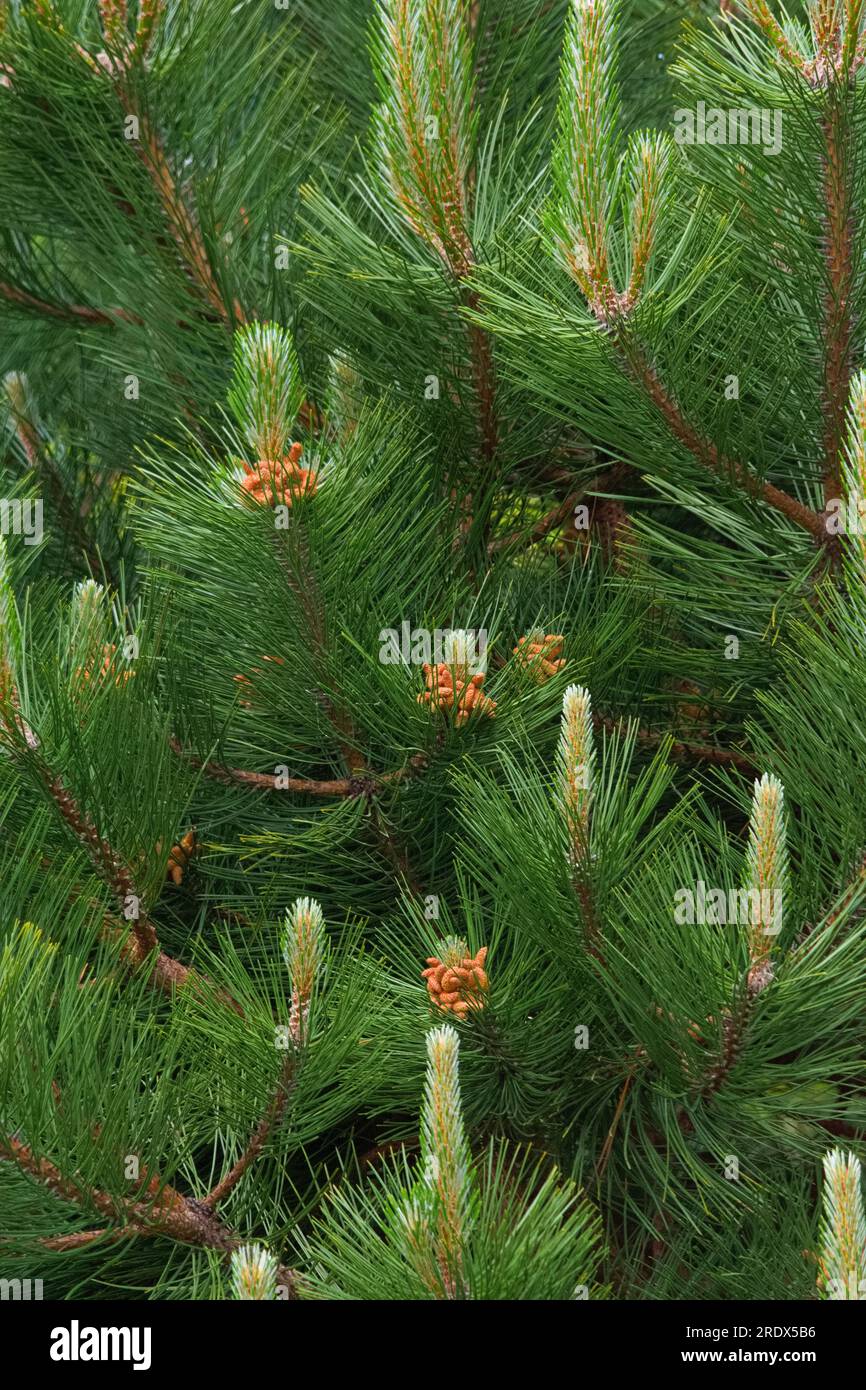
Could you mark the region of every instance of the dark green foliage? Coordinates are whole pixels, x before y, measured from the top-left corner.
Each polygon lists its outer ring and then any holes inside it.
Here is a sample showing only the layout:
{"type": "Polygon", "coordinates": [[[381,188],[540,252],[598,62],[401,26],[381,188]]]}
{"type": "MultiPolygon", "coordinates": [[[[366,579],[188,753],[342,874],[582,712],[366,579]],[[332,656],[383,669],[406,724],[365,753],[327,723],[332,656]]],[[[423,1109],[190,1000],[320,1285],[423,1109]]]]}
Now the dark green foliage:
{"type": "MultiPolygon", "coordinates": [[[[199,1299],[237,1292],[240,1243],[266,1246],[272,1284],[309,1299],[816,1298],[822,1155],[837,1142],[861,1156],[866,1125],[866,819],[860,785],[866,732],[866,565],[856,536],[830,537],[829,504],[866,486],[864,65],[836,88],[784,67],[766,33],[708,3],[406,0],[407,34],[425,39],[407,99],[390,25],[401,4],[167,0],[146,50],[125,48],[149,6],[47,3],[4,6],[0,34],[0,488],[6,501],[43,498],[45,536],[0,540],[0,1274],[45,1278],[47,1297],[199,1299]],[[457,655],[391,659],[404,627],[414,633],[485,631],[487,664],[477,706],[449,706],[423,662],[461,668],[457,655]],[[782,112],[782,149],[675,143],[675,112],[699,103],[782,112]],[[752,921],[683,920],[679,896],[704,884],[733,896],[759,881],[785,885],[781,928],[765,952],[752,921]],[[429,961],[475,959],[485,946],[483,1007],[438,1008],[420,975],[429,961]],[[417,94],[418,131],[432,112],[448,139],[433,152],[400,125],[417,94]],[[581,58],[587,11],[608,16],[595,67],[581,58]],[[656,220],[640,242],[640,178],[658,178],[656,220]],[[547,634],[556,670],[527,665],[524,649],[547,634]],[[839,156],[836,221],[827,166],[831,141],[839,156]],[[436,1167],[453,1139],[453,1174],[436,1167]],[[567,778],[592,765],[589,790],[567,778]]],[[[797,4],[785,32],[811,44],[797,4]]]]}

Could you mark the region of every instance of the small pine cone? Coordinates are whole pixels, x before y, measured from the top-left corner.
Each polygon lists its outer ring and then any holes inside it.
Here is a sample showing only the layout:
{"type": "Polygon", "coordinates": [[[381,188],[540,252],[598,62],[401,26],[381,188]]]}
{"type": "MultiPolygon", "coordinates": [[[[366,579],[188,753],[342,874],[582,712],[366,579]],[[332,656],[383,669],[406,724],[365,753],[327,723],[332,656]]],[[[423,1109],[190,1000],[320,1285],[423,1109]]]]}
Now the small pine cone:
{"type": "Polygon", "coordinates": [[[474,958],[469,956],[465,942],[461,940],[452,940],[446,943],[442,959],[435,957],[427,958],[427,968],[420,973],[426,981],[430,1000],[443,1010],[451,1012],[464,1019],[471,1009],[479,1009],[484,1007],[483,995],[488,991],[488,978],[484,968],[488,947],[481,947],[474,958]]]}
{"type": "Polygon", "coordinates": [[[562,635],[534,632],[520,638],[513,650],[519,664],[525,668],[537,684],[543,684],[559,671],[565,664],[562,654],[564,639],[562,635]]]}
{"type": "Polygon", "coordinates": [[[683,724],[690,722],[699,728],[701,732],[705,734],[709,733],[711,722],[716,716],[716,712],[709,702],[704,700],[700,688],[694,683],[688,680],[678,680],[674,687],[678,695],[685,695],[693,698],[687,701],[677,702],[676,711],[677,715],[683,724]]]}
{"type": "MultiPolygon", "coordinates": [[[[97,681],[101,683],[110,675],[117,650],[116,644],[105,644],[102,649],[102,660],[97,675],[97,681]]],[[[95,659],[91,658],[84,666],[76,668],[75,675],[80,687],[87,685],[93,677],[95,659]]],[[[114,683],[116,687],[126,684],[135,674],[134,670],[129,669],[117,672],[114,683]]]]}
{"type": "Polygon", "coordinates": [[[299,443],[293,443],[288,454],[281,460],[262,460],[254,465],[245,462],[244,467],[246,475],[240,485],[243,492],[257,502],[271,506],[281,503],[290,506],[296,497],[313,495],[317,489],[317,474],[297,466],[304,447],[299,443]]]}
{"type": "Polygon", "coordinates": [[[416,698],[418,702],[443,711],[455,711],[457,725],[465,723],[474,709],[490,717],[494,717],[495,703],[481,691],[485,676],[479,671],[467,681],[456,679],[451,668],[445,663],[434,666],[426,662],[423,667],[427,689],[416,698]]]}
{"type": "Polygon", "coordinates": [[[166,870],[167,876],[177,887],[182,883],[184,871],[197,849],[196,836],[194,829],[192,829],[184,835],[179,843],[173,846],[170,852],[166,870]]]}

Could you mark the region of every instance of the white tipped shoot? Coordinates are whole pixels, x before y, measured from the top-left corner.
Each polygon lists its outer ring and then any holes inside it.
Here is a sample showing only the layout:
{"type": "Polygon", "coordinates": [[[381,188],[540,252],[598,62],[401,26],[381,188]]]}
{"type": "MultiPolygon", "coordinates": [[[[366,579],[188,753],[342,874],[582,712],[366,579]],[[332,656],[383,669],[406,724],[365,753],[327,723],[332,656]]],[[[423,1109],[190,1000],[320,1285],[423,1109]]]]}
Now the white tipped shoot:
{"type": "Polygon", "coordinates": [[[427,1068],[421,1116],[421,1168],[418,1183],[397,1214],[410,1260],[426,1284],[440,1296],[453,1297],[462,1278],[462,1254],[472,1220],[473,1190],[470,1152],[463,1121],[459,1081],[459,1038],[454,1028],[446,1024],[427,1033],[427,1068]]]}
{"type": "Polygon", "coordinates": [[[669,144],[664,135],[641,133],[634,138],[630,152],[632,159],[633,197],[631,211],[631,271],[627,299],[629,305],[636,303],[645,287],[647,270],[655,245],[667,187],[667,175],[669,156],[669,144]]]}
{"type": "Polygon", "coordinates": [[[0,681],[11,678],[14,667],[14,635],[16,626],[15,603],[11,580],[8,551],[5,538],[0,534],[0,681]]]}
{"type": "Polygon", "coordinates": [[[449,1024],[430,1030],[427,1036],[427,1070],[421,1120],[422,1160],[425,1165],[424,1178],[437,1192],[450,1237],[458,1239],[464,1231],[469,1207],[470,1183],[470,1156],[463,1123],[459,1081],[459,1040],[456,1030],[449,1024]]]}
{"type": "Polygon", "coordinates": [[[749,966],[749,987],[754,994],[759,992],[772,980],[771,943],[782,927],[784,898],[788,873],[783,786],[774,775],[765,774],[755,782],[750,821],[749,842],[746,859],[746,887],[750,903],[748,938],[749,966]]]}
{"type": "MultiPolygon", "coordinates": [[[[860,581],[866,581],[866,372],[860,371],[854,376],[850,388],[847,437],[843,470],[845,490],[845,512],[836,525],[850,536],[851,556],[860,581]]],[[[832,517],[828,512],[827,521],[828,530],[835,525],[832,517]]]]}
{"type": "Polygon", "coordinates": [[[72,619],[75,627],[92,624],[101,614],[106,597],[106,589],[100,584],[90,578],[74,584],[72,603],[72,619]]]}
{"type": "Polygon", "coordinates": [[[473,111],[474,72],[470,7],[466,0],[378,0],[372,34],[373,61],[380,99],[374,114],[374,137],[382,179],[403,219],[459,279],[465,277],[474,260],[468,225],[469,188],[475,141],[476,121],[473,111]]]}
{"type": "Polygon", "coordinates": [[[561,731],[558,754],[559,799],[568,831],[570,860],[575,866],[587,861],[589,854],[590,815],[594,786],[595,755],[590,693],[587,689],[579,685],[570,685],[564,694],[561,731]]]}
{"type": "Polygon", "coordinates": [[[255,455],[254,462],[280,463],[286,454],[286,447],[304,398],[298,361],[292,338],[288,330],[277,324],[255,322],[238,330],[235,339],[233,383],[228,395],[228,401],[245,436],[247,444],[255,455]]]}
{"type": "Polygon", "coordinates": [[[273,1254],[257,1243],[242,1246],[232,1251],[230,1265],[232,1296],[239,1300],[272,1300],[276,1298],[278,1270],[278,1263],[273,1254]]]}
{"type": "Polygon", "coordinates": [[[850,1152],[846,1154],[838,1148],[824,1154],[824,1181],[822,1207],[820,1272],[819,1281],[827,1298],[840,1300],[866,1300],[866,1216],[863,1202],[860,1161],[850,1152]]]}
{"type": "Polygon", "coordinates": [[[473,630],[461,629],[447,630],[443,638],[442,653],[444,663],[454,669],[458,679],[466,681],[471,675],[487,671],[486,651],[483,641],[479,644],[476,634],[473,630]]]}
{"type": "Polygon", "coordinates": [[[323,958],[325,943],[325,930],[322,910],[318,902],[308,897],[297,899],[292,908],[287,912],[282,933],[282,952],[289,972],[292,1000],[290,1022],[290,1032],[295,1045],[301,1045],[306,1039],[310,1002],[323,958]]]}
{"type": "Polygon", "coordinates": [[[615,300],[609,265],[609,220],[620,164],[618,157],[618,96],[615,71],[616,53],[613,35],[618,0],[572,0],[560,72],[559,135],[554,166],[557,196],[553,217],[554,238],[560,262],[579,284],[594,311],[602,316],[615,300]]]}

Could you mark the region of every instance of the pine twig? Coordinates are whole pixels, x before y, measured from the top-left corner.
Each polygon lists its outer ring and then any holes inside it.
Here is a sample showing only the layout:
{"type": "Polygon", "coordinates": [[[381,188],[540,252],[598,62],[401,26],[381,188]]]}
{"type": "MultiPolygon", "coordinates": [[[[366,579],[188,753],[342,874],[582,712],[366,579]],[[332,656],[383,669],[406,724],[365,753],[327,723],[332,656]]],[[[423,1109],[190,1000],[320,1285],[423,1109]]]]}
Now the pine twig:
{"type": "Polygon", "coordinates": [[[220,321],[233,331],[235,324],[246,322],[243,311],[237,299],[229,308],[219,287],[207,247],[196,219],[174,177],[161,138],[148,116],[136,100],[133,85],[129,80],[132,70],[143,71],[147,51],[164,16],[164,6],[157,0],[148,0],[139,8],[138,25],[134,41],[130,44],[126,35],[126,18],[109,5],[102,8],[103,33],[109,52],[96,59],[84,50],[79,51],[96,73],[107,72],[118,100],[126,115],[133,115],[138,123],[137,151],[161,205],[168,229],[189,278],[220,321]]]}
{"type": "MultiPolygon", "coordinates": [[[[676,759],[704,761],[717,765],[732,766],[746,773],[753,773],[757,766],[750,757],[735,750],[704,744],[696,744],[670,739],[669,733],[650,730],[637,726],[636,731],[637,740],[646,745],[656,746],[669,741],[669,755],[676,759]]],[[[617,719],[594,714],[594,722],[609,732],[624,733],[632,722],[621,716],[617,719]]]]}
{"type": "Polygon", "coordinates": [[[852,196],[850,161],[853,157],[851,133],[844,118],[844,97],[834,90],[830,98],[830,106],[822,124],[825,145],[823,190],[826,209],[824,220],[825,231],[823,249],[828,281],[822,330],[824,350],[824,376],[822,392],[824,460],[824,508],[841,497],[840,464],[846,429],[846,417],[853,366],[853,321],[851,308],[855,277],[853,253],[852,196]]]}
{"type": "Polygon", "coordinates": [[[103,574],[114,588],[118,588],[116,577],[106,570],[105,564],[90,538],[79,508],[68,490],[61,474],[52,461],[47,459],[40,443],[38,429],[26,412],[23,385],[20,378],[13,375],[7,378],[7,393],[16,435],[29,467],[44,485],[63,528],[72,542],[81,550],[93,575],[103,574]],[[14,389],[10,382],[14,379],[17,385],[14,389]]]}
{"type": "Polygon", "coordinates": [[[228,785],[239,784],[266,791],[290,791],[313,796],[350,798],[375,795],[380,788],[393,785],[408,779],[424,770],[428,763],[428,755],[421,753],[413,755],[403,767],[381,774],[361,772],[351,777],[325,780],[287,777],[232,768],[193,756],[184,749],[179,740],[173,737],[170,741],[171,749],[192,766],[203,770],[207,776],[228,785]]]}
{"type": "Polygon", "coordinates": [[[632,1063],[620,1092],[615,1111],[596,1165],[596,1179],[600,1182],[603,1177],[611,1155],[616,1135],[629,1091],[633,1083],[636,1072],[637,1062],[632,1063]]]}
{"type": "MultiPolygon", "coordinates": [[[[122,912],[127,908],[130,900],[140,901],[129,869],[115,852],[107,840],[100,836],[95,825],[57,775],[43,768],[43,781],[58,811],[77,839],[87,852],[96,871],[111,886],[122,912]]],[[[159,945],[155,926],[145,913],[134,918],[131,930],[140,956],[148,955],[159,945]]]]}
{"type": "Polygon", "coordinates": [[[823,515],[806,506],[795,497],[774,485],[757,479],[741,462],[723,457],[714,443],[704,438],[687,419],[678,403],[665,386],[641,345],[623,332],[623,325],[612,335],[628,371],[661,415],[674,437],[684,446],[700,465],[722,480],[732,483],[752,498],[759,498],[810,534],[817,544],[826,544],[828,538],[823,515]]]}
{"type": "Polygon", "coordinates": [[[44,316],[67,321],[84,323],[89,325],[114,326],[120,321],[139,324],[143,322],[137,315],[120,307],[115,307],[109,310],[73,303],[55,304],[35,296],[24,290],[5,281],[0,281],[0,295],[9,302],[44,316]]]}
{"type": "MultiPolygon", "coordinates": [[[[123,1225],[118,1228],[67,1234],[46,1238],[42,1243],[48,1249],[70,1249],[89,1244],[99,1238],[118,1240],[128,1236],[143,1238],[167,1238],[202,1249],[211,1249],[227,1257],[243,1243],[243,1239],[223,1223],[201,1202],[181,1194],[169,1184],[160,1185],[158,1177],[149,1177],[148,1189],[157,1199],[152,1203],[132,1198],[119,1198],[100,1189],[82,1185],[66,1177],[56,1165],[46,1158],[38,1158],[28,1146],[13,1136],[0,1140],[0,1157],[14,1163],[21,1171],[46,1188],[56,1197],[86,1210],[92,1208],[111,1221],[117,1221],[119,1207],[123,1225]]],[[[281,1267],[279,1279],[290,1292],[295,1288],[297,1277],[294,1271],[281,1267]]]]}
{"type": "Polygon", "coordinates": [[[296,1083],[297,1073],[297,1059],[291,1052],[285,1060],[277,1089],[243,1153],[232,1167],[204,1198],[201,1206],[211,1211],[226,1198],[261,1152],[269,1136],[278,1126],[284,1115],[296,1083]]]}

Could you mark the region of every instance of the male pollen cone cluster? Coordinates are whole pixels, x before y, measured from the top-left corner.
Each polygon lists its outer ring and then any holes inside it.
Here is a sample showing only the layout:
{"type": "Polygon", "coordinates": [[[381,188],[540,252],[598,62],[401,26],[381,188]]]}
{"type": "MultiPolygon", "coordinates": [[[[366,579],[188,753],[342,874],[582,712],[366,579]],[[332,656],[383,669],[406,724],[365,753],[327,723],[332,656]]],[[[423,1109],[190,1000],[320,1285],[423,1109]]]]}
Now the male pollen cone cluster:
{"type": "MultiPolygon", "coordinates": [[[[196,834],[193,828],[183,836],[179,843],[171,848],[166,868],[166,874],[176,886],[180,886],[183,880],[184,871],[197,849],[196,834]]],[[[158,851],[161,846],[157,845],[158,851]]]]}
{"type": "MultiPolygon", "coordinates": [[[[102,661],[97,673],[97,680],[101,682],[109,675],[112,667],[117,649],[116,644],[105,644],[102,648],[102,661]]],[[[75,674],[80,684],[85,684],[91,681],[94,673],[95,657],[91,657],[84,666],[76,668],[75,674]]],[[[127,682],[136,673],[131,668],[117,673],[114,684],[118,686],[127,682]]]]}
{"type": "Polygon", "coordinates": [[[451,668],[446,662],[435,665],[424,663],[423,667],[427,690],[417,696],[418,703],[430,705],[431,709],[455,710],[457,725],[465,722],[474,710],[494,718],[495,702],[480,690],[485,678],[483,673],[479,672],[467,679],[465,668],[451,668]]]}
{"type": "Polygon", "coordinates": [[[458,941],[446,947],[441,960],[437,957],[427,958],[427,968],[421,973],[426,982],[431,1001],[444,1011],[453,1013],[464,1019],[471,1009],[480,1009],[484,1007],[484,996],[488,989],[488,978],[484,969],[488,948],[484,946],[480,948],[475,957],[470,956],[465,942],[458,941]]]}
{"type": "Polygon", "coordinates": [[[566,664],[562,655],[564,640],[562,635],[533,632],[520,638],[513,650],[519,664],[525,668],[537,684],[543,684],[559,671],[566,664]]]}
{"type": "Polygon", "coordinates": [[[244,461],[245,476],[241,481],[241,490],[257,502],[272,506],[278,503],[290,506],[295,497],[314,494],[317,488],[316,474],[299,466],[299,460],[303,451],[303,445],[295,441],[290,447],[289,452],[282,460],[261,460],[254,465],[244,461]]]}

